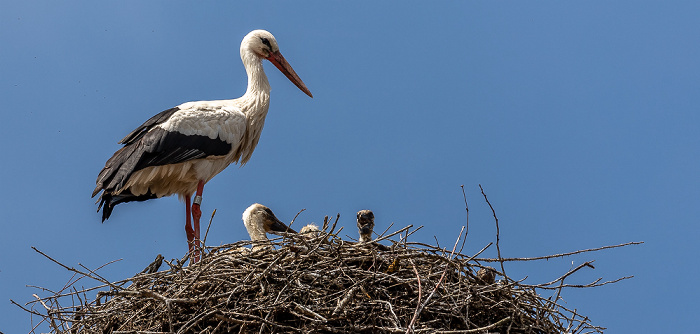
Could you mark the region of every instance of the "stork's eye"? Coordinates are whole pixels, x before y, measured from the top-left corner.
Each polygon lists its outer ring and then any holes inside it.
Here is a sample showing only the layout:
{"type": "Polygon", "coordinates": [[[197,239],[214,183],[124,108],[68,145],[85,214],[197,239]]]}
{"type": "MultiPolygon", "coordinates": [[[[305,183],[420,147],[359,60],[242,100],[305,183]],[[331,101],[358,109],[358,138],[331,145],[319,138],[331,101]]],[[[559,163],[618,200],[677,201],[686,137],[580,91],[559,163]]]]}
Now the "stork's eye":
{"type": "Polygon", "coordinates": [[[271,45],[268,39],[264,37],[262,37],[260,38],[262,43],[270,48],[271,48],[271,45]]]}

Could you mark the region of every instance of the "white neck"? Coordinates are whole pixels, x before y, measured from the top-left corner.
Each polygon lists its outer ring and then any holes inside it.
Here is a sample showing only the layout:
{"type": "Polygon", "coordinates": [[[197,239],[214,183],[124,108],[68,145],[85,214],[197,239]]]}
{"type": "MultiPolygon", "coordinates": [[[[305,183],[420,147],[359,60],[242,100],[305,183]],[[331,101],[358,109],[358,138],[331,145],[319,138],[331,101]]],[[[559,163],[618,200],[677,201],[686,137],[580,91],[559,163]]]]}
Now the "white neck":
{"type": "Polygon", "coordinates": [[[244,223],[247,230],[252,241],[263,241],[268,239],[264,230],[263,224],[258,222],[256,218],[248,218],[244,223]]]}
{"type": "Polygon", "coordinates": [[[253,251],[267,247],[270,246],[265,242],[269,240],[267,237],[262,224],[256,221],[246,220],[244,224],[247,230],[252,241],[257,242],[252,246],[253,251]]]}
{"type": "Polygon", "coordinates": [[[257,144],[264,125],[265,119],[268,111],[270,99],[270,85],[263,69],[262,60],[260,57],[250,50],[241,50],[241,57],[248,76],[248,86],[245,94],[237,100],[248,121],[247,129],[241,145],[241,151],[240,164],[243,165],[249,160],[257,144]]]}
{"type": "Polygon", "coordinates": [[[247,73],[248,81],[247,89],[241,100],[250,103],[260,103],[264,105],[264,110],[265,114],[269,105],[269,97],[271,88],[263,68],[262,59],[255,53],[249,50],[241,51],[241,58],[247,73]]]}

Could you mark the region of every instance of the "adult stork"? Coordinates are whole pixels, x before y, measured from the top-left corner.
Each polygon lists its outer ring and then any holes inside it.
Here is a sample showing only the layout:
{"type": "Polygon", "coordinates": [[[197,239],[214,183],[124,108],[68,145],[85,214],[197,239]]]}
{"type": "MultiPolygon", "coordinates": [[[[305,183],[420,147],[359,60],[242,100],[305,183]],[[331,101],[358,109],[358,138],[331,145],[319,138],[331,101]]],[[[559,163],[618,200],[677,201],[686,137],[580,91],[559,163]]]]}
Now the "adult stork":
{"type": "Polygon", "coordinates": [[[199,255],[201,205],[203,185],[233,162],[243,165],[249,160],[259,140],[269,106],[270,86],[263,69],[262,59],[267,59],[277,67],[289,80],[310,97],[311,93],[280,52],[276,38],[266,30],[255,30],[245,35],[240,48],[240,55],[248,77],[248,85],[245,94],[238,99],[188,102],[166,110],[154,116],[123,138],[119,143],[124,145],[106,163],[97,179],[93,197],[100,193],[98,211],[102,208],[102,222],[109,218],[115,205],[126,202],[147,200],[177,194],[186,202],[186,231],[189,249],[193,262],[198,261],[199,255]]]}

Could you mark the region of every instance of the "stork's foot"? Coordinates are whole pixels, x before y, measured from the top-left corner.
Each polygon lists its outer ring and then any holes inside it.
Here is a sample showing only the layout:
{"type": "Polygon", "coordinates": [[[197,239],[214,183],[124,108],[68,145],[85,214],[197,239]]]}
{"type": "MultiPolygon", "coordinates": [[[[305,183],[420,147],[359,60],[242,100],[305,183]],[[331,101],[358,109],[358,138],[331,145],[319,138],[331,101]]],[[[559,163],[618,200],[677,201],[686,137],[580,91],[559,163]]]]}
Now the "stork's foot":
{"type": "Polygon", "coordinates": [[[188,242],[190,259],[190,263],[193,264],[197,263],[201,259],[200,255],[200,251],[201,247],[197,244],[199,244],[199,240],[193,240],[192,242],[188,242]]]}

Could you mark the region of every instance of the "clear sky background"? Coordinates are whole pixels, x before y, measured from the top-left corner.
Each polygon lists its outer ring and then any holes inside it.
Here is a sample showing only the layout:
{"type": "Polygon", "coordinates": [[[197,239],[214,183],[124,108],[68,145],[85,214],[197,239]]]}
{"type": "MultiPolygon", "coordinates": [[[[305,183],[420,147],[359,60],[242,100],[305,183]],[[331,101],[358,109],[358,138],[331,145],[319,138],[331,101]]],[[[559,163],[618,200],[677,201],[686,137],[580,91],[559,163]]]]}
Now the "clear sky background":
{"type": "MultiPolygon", "coordinates": [[[[534,284],[552,280],[584,261],[595,260],[596,269],[580,271],[567,282],[585,284],[601,276],[605,281],[634,274],[634,279],[594,289],[564,291],[565,303],[612,333],[688,333],[697,330],[700,193],[700,3],[693,1],[601,1],[303,2],[82,1],[62,5],[52,1],[3,1],[0,12],[1,176],[0,332],[25,333],[32,328],[29,315],[10,304],[10,299],[23,303],[33,300],[32,293],[48,295],[26,284],[59,290],[72,275],[32,250],[32,245],[68,265],[95,267],[122,258],[100,272],[111,281],[131,277],[161,253],[168,259],[185,255],[184,205],[175,197],[117,206],[110,220],[102,225],[91,195],[99,171],[118,146],[117,141],[155,113],[187,101],[236,98],[245,93],[246,77],[239,55],[240,40],[252,29],[267,29],[275,35],[285,56],[315,96],[310,100],[267,61],[265,67],[273,89],[266,125],[254,156],[245,167],[231,166],[204,187],[204,226],[213,209],[217,209],[208,240],[210,246],[247,239],[240,215],[252,202],[264,203],[287,223],[304,207],[296,223],[322,222],[323,216],[339,214],[346,233],[356,238],[354,214],[361,209],[374,210],[379,231],[389,226],[426,225],[412,240],[451,246],[467,218],[460,184],[464,185],[470,208],[470,228],[465,253],[473,253],[495,239],[495,224],[477,185],[482,184],[500,220],[502,254],[507,257],[537,256],[634,241],[646,244],[545,262],[506,265],[510,276],[534,284]]],[[[485,255],[497,256],[493,246],[485,255]]]]}

